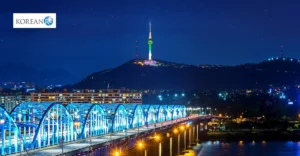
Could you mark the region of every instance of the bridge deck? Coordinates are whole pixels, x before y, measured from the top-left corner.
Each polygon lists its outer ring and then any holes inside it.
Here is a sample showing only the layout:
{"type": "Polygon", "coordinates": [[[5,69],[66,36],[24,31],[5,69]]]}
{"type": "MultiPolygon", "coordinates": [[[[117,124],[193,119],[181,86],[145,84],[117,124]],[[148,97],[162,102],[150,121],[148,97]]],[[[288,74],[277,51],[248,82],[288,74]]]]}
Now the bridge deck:
{"type": "MultiPolygon", "coordinates": [[[[106,143],[112,142],[116,140],[124,138],[126,134],[126,136],[136,135],[138,132],[138,128],[133,128],[135,129],[130,129],[125,132],[120,132],[112,133],[95,137],[83,139],[68,143],[64,143],[63,149],[64,153],[66,153],[86,148],[88,148],[91,146],[106,143]]],[[[60,155],[62,154],[62,150],[61,146],[57,145],[53,146],[52,146],[44,148],[32,150],[27,153],[22,152],[22,155],[35,156],[40,156],[38,155],[47,156],[51,156],[60,155]]],[[[156,124],[156,128],[159,128],[177,123],[177,122],[181,122],[197,118],[199,118],[199,116],[195,116],[191,117],[188,117],[175,120],[172,120],[159,123],[156,124]]],[[[153,124],[148,127],[140,127],[139,129],[139,133],[153,130],[155,128],[153,124]]],[[[16,154],[12,154],[12,156],[18,156],[21,154],[19,153],[14,153],[16,154]]],[[[201,117],[200,115],[200,118],[207,118],[205,117],[201,117]]]]}

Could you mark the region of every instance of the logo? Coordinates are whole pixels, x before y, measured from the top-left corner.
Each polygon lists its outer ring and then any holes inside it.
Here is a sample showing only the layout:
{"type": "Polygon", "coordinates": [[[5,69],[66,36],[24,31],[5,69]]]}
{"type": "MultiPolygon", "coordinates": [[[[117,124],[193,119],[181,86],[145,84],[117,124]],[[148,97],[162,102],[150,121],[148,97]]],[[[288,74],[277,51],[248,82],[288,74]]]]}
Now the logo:
{"type": "Polygon", "coordinates": [[[13,16],[13,28],[56,28],[56,14],[54,13],[14,13],[13,16]]]}
{"type": "Polygon", "coordinates": [[[51,26],[53,23],[53,18],[49,16],[48,16],[44,18],[44,22],[47,26],[51,26]]]}

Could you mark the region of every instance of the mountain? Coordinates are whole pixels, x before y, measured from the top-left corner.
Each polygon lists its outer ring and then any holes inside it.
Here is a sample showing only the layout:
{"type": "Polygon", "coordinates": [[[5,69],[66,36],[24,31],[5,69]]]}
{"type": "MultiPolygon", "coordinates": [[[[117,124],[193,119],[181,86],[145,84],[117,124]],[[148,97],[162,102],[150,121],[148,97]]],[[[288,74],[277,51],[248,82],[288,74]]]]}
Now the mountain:
{"type": "Polygon", "coordinates": [[[60,69],[53,69],[37,70],[33,68],[29,67],[24,64],[20,63],[21,64],[11,63],[1,63],[0,66],[0,83],[9,82],[31,82],[35,83],[39,85],[49,85],[54,84],[52,85],[59,84],[68,84],[73,83],[79,80],[80,79],[67,71],[60,69]]]}
{"type": "Polygon", "coordinates": [[[247,88],[267,87],[272,84],[275,85],[283,85],[298,84],[300,80],[300,60],[289,58],[273,58],[259,63],[245,64],[234,66],[201,65],[197,66],[157,60],[158,64],[157,66],[146,66],[142,60],[132,60],[122,65],[112,69],[105,70],[91,74],[79,82],[73,85],[73,88],[83,89],[92,88],[90,89],[106,88],[109,83],[111,88],[119,88],[124,87],[134,89],[224,89],[247,88]]]}

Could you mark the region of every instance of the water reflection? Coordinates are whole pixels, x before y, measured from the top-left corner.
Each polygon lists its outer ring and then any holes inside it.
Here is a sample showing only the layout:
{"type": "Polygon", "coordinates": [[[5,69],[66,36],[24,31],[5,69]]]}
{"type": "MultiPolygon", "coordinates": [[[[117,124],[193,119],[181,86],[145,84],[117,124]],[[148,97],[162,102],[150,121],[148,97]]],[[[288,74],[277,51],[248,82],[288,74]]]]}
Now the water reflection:
{"type": "Polygon", "coordinates": [[[284,142],[256,141],[255,140],[248,142],[244,141],[240,140],[242,141],[234,142],[210,141],[204,142],[193,147],[194,153],[188,153],[189,156],[254,156],[261,156],[259,155],[266,156],[300,156],[300,141],[293,142],[291,141],[284,142]]]}

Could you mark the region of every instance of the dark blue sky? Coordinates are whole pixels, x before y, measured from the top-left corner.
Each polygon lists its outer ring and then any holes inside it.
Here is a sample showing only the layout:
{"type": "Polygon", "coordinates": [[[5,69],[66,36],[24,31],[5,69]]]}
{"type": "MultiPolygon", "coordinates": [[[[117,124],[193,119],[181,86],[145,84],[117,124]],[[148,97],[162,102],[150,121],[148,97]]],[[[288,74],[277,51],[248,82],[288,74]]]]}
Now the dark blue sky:
{"type": "Polygon", "coordinates": [[[107,68],[112,68],[135,57],[135,41],[139,40],[139,53],[142,57],[147,58],[147,51],[148,21],[152,20],[153,34],[153,58],[191,64],[222,64],[231,65],[264,60],[271,56],[278,56],[280,52],[280,46],[284,45],[285,56],[300,58],[300,0],[294,0],[173,0],[109,0],[105,1],[99,0],[16,0],[1,0],[0,5],[0,47],[1,61],[12,62],[23,62],[29,66],[40,69],[47,68],[60,68],[65,69],[77,75],[82,76],[107,68]],[[12,29],[12,15],[14,13],[43,13],[52,12],[57,13],[57,29],[12,29]]]}

